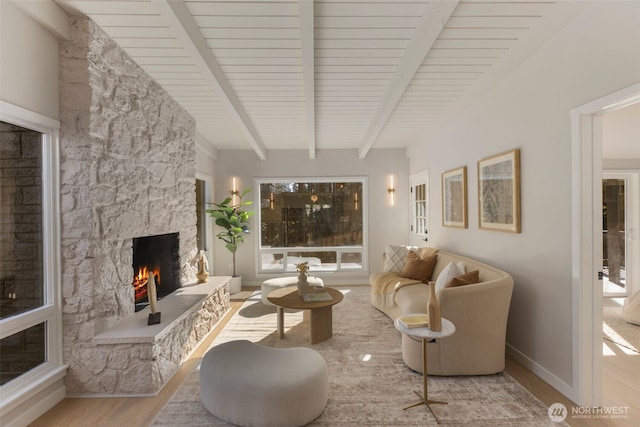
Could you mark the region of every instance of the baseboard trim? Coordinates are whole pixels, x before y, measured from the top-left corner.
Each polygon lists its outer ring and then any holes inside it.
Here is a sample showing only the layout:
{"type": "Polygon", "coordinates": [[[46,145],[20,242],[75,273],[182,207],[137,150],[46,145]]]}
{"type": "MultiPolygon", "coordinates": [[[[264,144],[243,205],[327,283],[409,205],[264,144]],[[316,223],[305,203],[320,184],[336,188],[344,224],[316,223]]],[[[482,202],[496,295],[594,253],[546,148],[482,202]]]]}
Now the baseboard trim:
{"type": "Polygon", "coordinates": [[[52,384],[36,393],[6,413],[2,414],[0,425],[7,427],[23,427],[28,425],[37,419],[63,400],[66,396],[66,390],[63,379],[59,379],[52,384]]]}
{"type": "Polygon", "coordinates": [[[572,401],[576,403],[576,389],[562,380],[542,366],[509,344],[507,342],[506,347],[506,353],[509,355],[554,388],[559,392],[572,401]]]}

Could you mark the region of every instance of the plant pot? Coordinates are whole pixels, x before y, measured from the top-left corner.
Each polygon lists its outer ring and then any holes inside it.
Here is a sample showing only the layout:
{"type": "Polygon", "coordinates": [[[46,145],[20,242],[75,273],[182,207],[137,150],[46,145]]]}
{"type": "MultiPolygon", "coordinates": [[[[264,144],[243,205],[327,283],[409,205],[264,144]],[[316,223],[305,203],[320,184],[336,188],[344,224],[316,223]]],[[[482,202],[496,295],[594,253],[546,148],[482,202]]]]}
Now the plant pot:
{"type": "Polygon", "coordinates": [[[232,276],[230,282],[230,294],[233,294],[241,292],[241,287],[242,289],[241,282],[241,276],[232,276]]]}

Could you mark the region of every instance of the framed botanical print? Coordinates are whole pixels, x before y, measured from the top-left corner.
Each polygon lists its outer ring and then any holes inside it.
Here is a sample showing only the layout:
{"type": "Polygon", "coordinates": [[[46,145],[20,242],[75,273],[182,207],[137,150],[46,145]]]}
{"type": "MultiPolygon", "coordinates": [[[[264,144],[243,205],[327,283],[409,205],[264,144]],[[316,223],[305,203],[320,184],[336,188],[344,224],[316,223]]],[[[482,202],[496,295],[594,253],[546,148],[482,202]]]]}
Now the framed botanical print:
{"type": "Polygon", "coordinates": [[[450,170],[442,174],[442,220],[443,226],[462,228],[467,228],[468,223],[467,218],[467,168],[466,166],[450,170]]]}
{"type": "Polygon", "coordinates": [[[478,186],[479,208],[479,227],[483,229],[517,233],[521,232],[520,215],[520,151],[517,149],[498,154],[478,161],[478,186]]]}

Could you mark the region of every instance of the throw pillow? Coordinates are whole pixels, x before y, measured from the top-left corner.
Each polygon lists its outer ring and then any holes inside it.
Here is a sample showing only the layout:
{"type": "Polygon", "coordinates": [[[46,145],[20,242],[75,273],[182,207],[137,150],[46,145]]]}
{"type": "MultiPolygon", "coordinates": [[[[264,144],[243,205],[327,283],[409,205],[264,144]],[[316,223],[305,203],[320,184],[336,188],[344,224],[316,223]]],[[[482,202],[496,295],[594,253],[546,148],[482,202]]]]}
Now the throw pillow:
{"type": "Polygon", "coordinates": [[[400,272],[403,268],[406,261],[409,250],[414,248],[407,246],[400,246],[388,245],[385,250],[384,266],[383,268],[384,272],[400,272]]]}
{"type": "Polygon", "coordinates": [[[444,287],[447,288],[479,283],[480,279],[479,278],[479,270],[476,270],[469,272],[451,279],[446,283],[444,287]]]}
{"type": "Polygon", "coordinates": [[[421,247],[416,251],[419,257],[424,258],[425,258],[438,252],[438,249],[429,247],[421,247]]]}
{"type": "Polygon", "coordinates": [[[444,288],[447,283],[453,278],[464,274],[464,271],[457,265],[452,261],[441,271],[436,280],[435,290],[437,292],[444,288]]]}
{"type": "Polygon", "coordinates": [[[400,274],[401,277],[417,280],[425,283],[430,279],[437,260],[437,253],[425,258],[420,258],[415,251],[408,251],[407,259],[400,274]]]}

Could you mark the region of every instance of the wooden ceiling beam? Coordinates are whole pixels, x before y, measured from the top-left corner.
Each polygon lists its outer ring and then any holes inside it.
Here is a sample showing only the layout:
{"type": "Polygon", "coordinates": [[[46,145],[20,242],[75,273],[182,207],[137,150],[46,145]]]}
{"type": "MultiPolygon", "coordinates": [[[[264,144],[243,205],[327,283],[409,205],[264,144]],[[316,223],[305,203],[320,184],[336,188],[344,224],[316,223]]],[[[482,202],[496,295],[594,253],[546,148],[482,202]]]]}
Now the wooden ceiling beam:
{"type": "Polygon", "coordinates": [[[405,91],[450,17],[457,6],[458,1],[433,1],[427,5],[419,21],[401,60],[369,125],[359,148],[359,158],[362,159],[366,157],[405,91]]]}
{"type": "Polygon", "coordinates": [[[237,124],[260,159],[267,160],[267,151],[258,133],[234,90],[195,22],[190,12],[183,1],[153,0],[159,11],[184,47],[209,84],[214,87],[225,107],[235,120],[237,124]]]}

